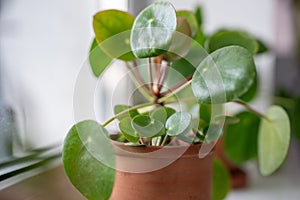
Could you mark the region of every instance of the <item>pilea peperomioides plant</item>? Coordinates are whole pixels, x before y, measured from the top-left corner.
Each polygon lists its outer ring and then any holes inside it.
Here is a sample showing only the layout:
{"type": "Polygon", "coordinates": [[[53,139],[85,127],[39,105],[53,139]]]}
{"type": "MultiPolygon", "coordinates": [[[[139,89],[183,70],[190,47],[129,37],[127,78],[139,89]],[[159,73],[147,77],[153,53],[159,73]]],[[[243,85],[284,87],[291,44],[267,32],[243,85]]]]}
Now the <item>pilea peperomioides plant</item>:
{"type": "MultiPolygon", "coordinates": [[[[258,132],[258,140],[248,145],[256,145],[258,149],[258,158],[260,171],[264,175],[268,175],[274,172],[284,160],[288,150],[290,135],[290,129],[289,120],[284,110],[277,106],[271,106],[267,112],[263,114],[253,109],[242,100],[247,94],[251,93],[256,82],[256,70],[253,56],[263,50],[258,41],[245,32],[236,30],[220,30],[208,38],[203,32],[199,10],[195,13],[186,10],[176,11],[169,2],[162,1],[153,4],[146,8],[135,18],[126,12],[117,10],[107,10],[99,12],[94,16],[93,24],[95,35],[89,57],[90,65],[95,76],[99,77],[111,63],[115,58],[124,61],[133,81],[137,89],[144,97],[144,103],[133,105],[115,105],[114,110],[115,116],[101,124],[92,120],[82,121],[73,126],[65,140],[63,154],[63,161],[66,172],[71,181],[80,192],[89,199],[108,199],[113,188],[115,173],[114,167],[115,162],[114,153],[110,137],[105,127],[112,122],[118,122],[119,134],[116,140],[130,146],[154,146],[203,144],[199,156],[203,157],[211,151],[218,138],[222,135],[222,128],[225,123],[234,123],[239,119],[227,115],[223,107],[227,102],[234,102],[242,105],[251,112],[262,119],[258,132]]],[[[214,169],[220,169],[220,164],[216,160],[214,169]]],[[[214,183],[214,187],[219,187],[221,183],[214,183]]],[[[245,129],[252,129],[246,125],[245,129]]]]}

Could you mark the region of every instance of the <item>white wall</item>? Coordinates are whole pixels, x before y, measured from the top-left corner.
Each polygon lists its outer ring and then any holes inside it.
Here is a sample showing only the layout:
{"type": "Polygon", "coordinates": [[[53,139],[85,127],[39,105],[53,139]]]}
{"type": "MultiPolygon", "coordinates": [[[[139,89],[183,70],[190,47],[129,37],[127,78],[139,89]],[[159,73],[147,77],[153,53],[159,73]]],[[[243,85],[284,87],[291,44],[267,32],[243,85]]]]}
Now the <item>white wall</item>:
{"type": "Polygon", "coordinates": [[[270,44],[275,44],[275,27],[276,23],[275,18],[276,17],[275,12],[276,1],[272,0],[191,0],[187,1],[177,0],[171,0],[171,1],[177,9],[193,9],[197,5],[202,5],[205,17],[205,28],[210,32],[219,28],[226,27],[231,27],[244,28],[248,30],[253,34],[258,36],[270,44]]]}
{"type": "Polygon", "coordinates": [[[61,142],[69,128],[74,123],[73,116],[73,94],[74,84],[81,65],[86,58],[92,36],[92,30],[91,23],[92,15],[97,7],[97,2],[91,0],[87,1],[77,0],[29,0],[25,1],[19,0],[10,0],[5,2],[1,16],[1,64],[3,79],[3,85],[6,99],[17,113],[21,128],[19,129],[20,133],[21,148],[34,148],[46,146],[61,142]]]}

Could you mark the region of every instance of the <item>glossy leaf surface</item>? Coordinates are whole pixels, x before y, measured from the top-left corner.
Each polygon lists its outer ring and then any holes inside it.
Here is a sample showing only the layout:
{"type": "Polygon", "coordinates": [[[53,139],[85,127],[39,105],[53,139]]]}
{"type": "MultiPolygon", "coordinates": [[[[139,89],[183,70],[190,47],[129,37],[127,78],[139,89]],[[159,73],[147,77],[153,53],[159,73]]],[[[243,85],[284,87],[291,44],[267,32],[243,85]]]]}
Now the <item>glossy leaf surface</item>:
{"type": "Polygon", "coordinates": [[[258,78],[256,75],[253,83],[250,87],[246,93],[239,97],[239,99],[243,100],[241,101],[249,102],[253,100],[257,95],[258,94],[259,86],[258,78]]]}
{"type": "Polygon", "coordinates": [[[193,76],[192,81],[192,87],[194,94],[198,100],[202,103],[222,103],[230,101],[244,94],[251,86],[255,78],[256,72],[254,61],[252,56],[250,52],[243,47],[235,46],[228,46],[230,47],[225,47],[214,52],[203,60],[197,69],[193,76]]]}
{"type": "Polygon", "coordinates": [[[189,132],[192,128],[192,115],[186,112],[177,112],[170,117],[169,117],[166,123],[167,135],[172,136],[176,136],[181,134],[185,134],[189,132]]]}
{"type": "Polygon", "coordinates": [[[168,118],[176,112],[174,109],[167,107],[161,107],[157,109],[156,109],[150,113],[151,118],[155,119],[159,121],[164,124],[165,124],[168,118]]]}
{"type": "Polygon", "coordinates": [[[87,199],[96,200],[105,200],[109,198],[113,187],[115,174],[115,170],[102,163],[99,159],[96,159],[95,155],[103,153],[112,159],[110,164],[114,164],[114,157],[113,150],[110,144],[110,142],[105,139],[107,134],[106,130],[103,128],[96,122],[88,120],[90,121],[86,121],[80,122],[72,127],[67,136],[64,142],[63,153],[62,157],[65,170],[67,175],[72,183],[87,199]],[[93,140],[97,141],[99,146],[106,151],[98,152],[92,151],[93,140]]]}
{"type": "Polygon", "coordinates": [[[161,133],[164,128],[164,124],[159,121],[155,119],[150,118],[149,116],[143,115],[138,115],[132,120],[131,124],[134,130],[140,135],[146,137],[151,137],[159,135],[159,133],[161,133]]]}
{"type": "Polygon", "coordinates": [[[152,57],[160,55],[166,51],[167,51],[171,43],[174,31],[176,30],[177,22],[175,9],[173,7],[169,2],[161,1],[153,4],[144,9],[136,18],[132,29],[131,34],[130,41],[133,52],[138,58],[152,57]]]}

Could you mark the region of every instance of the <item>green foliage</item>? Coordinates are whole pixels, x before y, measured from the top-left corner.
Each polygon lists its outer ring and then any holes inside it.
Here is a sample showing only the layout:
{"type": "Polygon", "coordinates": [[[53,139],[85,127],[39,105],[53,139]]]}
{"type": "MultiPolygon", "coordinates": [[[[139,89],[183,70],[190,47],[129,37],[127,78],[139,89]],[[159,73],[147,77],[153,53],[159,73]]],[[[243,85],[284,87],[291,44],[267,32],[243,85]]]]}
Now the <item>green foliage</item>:
{"type": "Polygon", "coordinates": [[[287,154],[289,146],[290,138],[290,124],[289,119],[287,114],[281,107],[277,106],[271,106],[266,113],[267,120],[263,118],[259,129],[258,142],[258,152],[259,168],[262,175],[269,175],[275,171],[281,165],[285,158],[287,154]]]}
{"type": "Polygon", "coordinates": [[[198,32],[199,27],[198,26],[197,20],[193,12],[186,10],[180,10],[176,12],[177,17],[179,17],[187,20],[188,23],[191,29],[191,37],[195,38],[198,32]]]}
{"type": "Polygon", "coordinates": [[[259,46],[256,40],[247,33],[243,31],[227,30],[220,30],[212,35],[209,40],[208,47],[210,52],[212,52],[223,47],[228,46],[237,45],[245,48],[250,51],[253,55],[257,53],[259,46]]]}
{"type": "Polygon", "coordinates": [[[221,161],[216,158],[214,159],[213,168],[213,180],[212,199],[215,200],[219,200],[224,199],[229,191],[231,186],[230,181],[230,177],[228,172],[226,168],[221,161]]]}
{"type": "Polygon", "coordinates": [[[122,120],[122,119],[130,117],[130,118],[134,118],[135,116],[139,115],[138,111],[136,110],[129,111],[127,110],[131,108],[131,106],[125,105],[117,105],[115,106],[114,107],[114,114],[116,115],[122,113],[120,112],[125,112],[124,114],[118,117],[118,120],[122,120]]]}
{"type": "MultiPolygon", "coordinates": [[[[96,13],[93,19],[93,25],[95,37],[90,50],[89,60],[93,73],[97,78],[101,75],[115,58],[125,61],[131,76],[148,101],[144,104],[130,106],[117,104],[114,108],[114,116],[101,125],[93,121],[84,121],[73,126],[67,136],[64,144],[63,157],[64,166],[67,174],[74,186],[88,199],[108,199],[112,190],[115,175],[115,171],[106,166],[114,166],[114,152],[108,139],[108,135],[104,127],[117,119],[121,135],[117,140],[121,141],[130,146],[144,146],[149,145],[156,146],[165,145],[174,140],[181,140],[188,143],[214,143],[223,133],[223,124],[229,125],[224,139],[225,147],[230,159],[238,164],[258,156],[260,170],[263,175],[268,175],[275,171],[282,163],[287,153],[290,136],[290,130],[289,120],[284,110],[277,106],[271,107],[265,115],[260,113],[238,100],[248,101],[252,100],[257,92],[258,84],[253,55],[269,50],[264,43],[243,31],[235,30],[220,30],[208,38],[203,29],[203,22],[202,11],[199,6],[194,13],[184,10],[176,12],[174,8],[169,2],[159,1],[142,10],[136,19],[127,12],[116,10],[107,10],[96,13]],[[222,109],[224,104],[231,101],[238,102],[251,112],[240,113],[236,117],[218,113],[222,109]],[[180,111],[167,107],[169,103],[180,111]],[[259,117],[263,118],[259,129],[259,117]]],[[[213,199],[223,199],[226,195],[230,186],[228,173],[220,161],[214,160],[214,168],[213,199]]],[[[295,122],[299,119],[299,115],[292,115],[295,122]]]]}
{"type": "Polygon", "coordinates": [[[241,164],[248,160],[257,157],[257,145],[258,133],[260,118],[256,115],[252,113],[244,111],[235,116],[240,119],[240,123],[228,125],[224,135],[224,147],[227,157],[233,162],[237,164],[241,164]]]}
{"type": "Polygon", "coordinates": [[[94,75],[97,77],[99,77],[103,72],[110,64],[112,62],[112,58],[105,54],[103,50],[99,47],[97,41],[94,39],[91,46],[89,56],[89,62],[94,75]]]}
{"type": "Polygon", "coordinates": [[[296,98],[292,100],[294,102],[294,106],[289,110],[290,112],[290,116],[292,128],[293,132],[296,137],[296,138],[300,139],[300,122],[299,124],[300,120],[300,98],[296,98]]]}
{"type": "Polygon", "coordinates": [[[203,27],[203,23],[202,8],[199,6],[197,6],[195,10],[195,15],[198,25],[199,29],[197,34],[195,38],[195,39],[203,48],[205,45],[205,44],[207,37],[204,32],[203,27]]]}
{"type": "Polygon", "coordinates": [[[136,143],[139,141],[139,136],[137,131],[133,128],[131,123],[132,121],[132,119],[128,117],[129,118],[122,119],[119,123],[119,128],[121,131],[121,132],[129,142],[136,143]]]}
{"type": "Polygon", "coordinates": [[[193,42],[189,51],[184,57],[179,60],[173,61],[170,63],[170,67],[174,70],[179,73],[184,77],[186,78],[192,75],[195,71],[197,67],[201,62],[208,54],[205,49],[195,42],[193,42]]]}
{"type": "Polygon", "coordinates": [[[123,11],[115,10],[105,10],[95,14],[93,20],[93,25],[96,39],[102,50],[108,55],[113,58],[118,58],[125,61],[129,61],[135,59],[134,55],[132,54],[129,41],[130,41],[130,31],[132,27],[135,18],[128,13],[123,11]]]}
{"type": "Polygon", "coordinates": [[[252,101],[257,95],[259,85],[258,78],[256,75],[253,83],[254,84],[252,84],[247,92],[238,98],[241,99],[243,101],[248,102],[252,101]]]}
{"type": "Polygon", "coordinates": [[[165,126],[167,130],[167,135],[172,136],[177,136],[179,135],[188,133],[192,128],[192,115],[186,112],[177,112],[170,117],[168,119],[165,126]]]}
{"type": "Polygon", "coordinates": [[[238,46],[228,46],[215,51],[202,61],[193,76],[192,81],[192,88],[195,95],[199,102],[204,103],[224,103],[235,99],[239,97],[249,90],[252,84],[255,76],[256,72],[254,61],[252,56],[249,51],[242,47],[238,46]],[[223,82],[216,81],[221,79],[223,82]]]}
{"type": "MultiPolygon", "coordinates": [[[[160,122],[165,126],[167,120],[168,118],[176,112],[174,109],[167,107],[160,107],[160,108],[153,110],[150,114],[150,116],[151,118],[156,120],[160,122]]],[[[166,131],[166,128],[164,127],[161,131],[157,136],[161,135],[165,135],[166,131]]]]}
{"type": "Polygon", "coordinates": [[[258,49],[257,54],[260,54],[265,53],[269,51],[269,49],[265,43],[261,40],[260,39],[256,39],[256,40],[258,44],[258,49]]]}
{"type": "Polygon", "coordinates": [[[101,146],[100,148],[105,150],[106,155],[102,155],[102,158],[110,157],[110,162],[112,168],[114,165],[114,158],[109,141],[105,139],[107,136],[107,132],[97,122],[91,121],[83,121],[73,126],[69,132],[64,142],[63,154],[62,157],[65,170],[66,173],[72,183],[87,199],[94,200],[105,200],[109,198],[113,187],[114,182],[115,170],[102,163],[102,162],[94,156],[101,154],[103,152],[95,152],[91,147],[93,139],[96,140],[97,144],[101,146]]]}
{"type": "Polygon", "coordinates": [[[161,121],[148,117],[150,116],[142,115],[138,115],[132,120],[131,124],[134,130],[140,135],[144,137],[151,137],[160,135],[164,134],[164,125],[161,121]]]}
{"type": "Polygon", "coordinates": [[[172,38],[177,26],[177,21],[175,9],[173,7],[169,2],[161,1],[162,2],[157,2],[144,9],[136,18],[131,33],[130,42],[131,40],[131,47],[135,56],[139,58],[142,58],[158,56],[167,51],[171,43],[172,38]]]}
{"type": "Polygon", "coordinates": [[[176,111],[174,109],[167,107],[160,107],[154,110],[150,113],[151,118],[159,121],[164,124],[165,124],[168,118],[174,114],[175,114],[176,111]]]}
{"type": "Polygon", "coordinates": [[[171,44],[167,52],[163,55],[165,60],[170,61],[178,60],[185,56],[189,51],[190,47],[192,43],[192,39],[190,38],[192,33],[191,34],[191,29],[189,24],[187,20],[183,18],[177,17],[177,23],[176,32],[173,33],[171,44]]]}
{"type": "Polygon", "coordinates": [[[199,109],[199,117],[202,119],[208,124],[210,123],[211,119],[212,115],[211,117],[212,107],[211,109],[212,105],[210,104],[200,104],[199,109]]]}

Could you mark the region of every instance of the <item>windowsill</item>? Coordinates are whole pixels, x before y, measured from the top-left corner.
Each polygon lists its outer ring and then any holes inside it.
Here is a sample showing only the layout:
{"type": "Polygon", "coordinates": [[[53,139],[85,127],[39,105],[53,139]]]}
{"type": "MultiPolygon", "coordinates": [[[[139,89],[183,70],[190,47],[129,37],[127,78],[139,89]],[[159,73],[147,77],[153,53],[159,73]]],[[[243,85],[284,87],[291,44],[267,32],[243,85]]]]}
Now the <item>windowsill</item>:
{"type": "Polygon", "coordinates": [[[1,199],[18,200],[22,199],[39,200],[67,199],[78,200],[83,200],[85,199],[71,184],[67,178],[63,169],[61,163],[56,161],[57,162],[50,165],[48,167],[53,169],[48,169],[42,173],[37,171],[38,175],[34,176],[4,189],[0,191],[1,199]],[[56,164],[56,167],[52,166],[56,164]]]}
{"type": "Polygon", "coordinates": [[[52,148],[41,150],[37,152],[34,152],[30,155],[25,157],[19,158],[13,158],[13,157],[6,162],[0,164],[0,190],[10,186],[30,177],[49,169],[52,167],[57,166],[60,161],[61,151],[61,147],[55,147],[57,148],[52,148]]]}
{"type": "Polygon", "coordinates": [[[294,200],[299,199],[300,195],[300,189],[299,191],[300,181],[300,175],[299,171],[300,167],[300,141],[292,140],[290,149],[289,154],[285,162],[281,168],[276,172],[272,175],[268,177],[264,177],[259,174],[256,163],[249,163],[245,169],[247,170],[249,179],[249,184],[246,188],[238,190],[232,190],[225,200],[254,200],[252,199],[261,200],[269,199],[276,200],[289,199],[294,200]]]}

